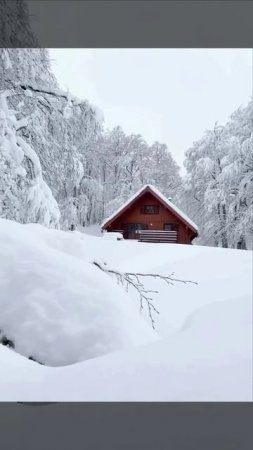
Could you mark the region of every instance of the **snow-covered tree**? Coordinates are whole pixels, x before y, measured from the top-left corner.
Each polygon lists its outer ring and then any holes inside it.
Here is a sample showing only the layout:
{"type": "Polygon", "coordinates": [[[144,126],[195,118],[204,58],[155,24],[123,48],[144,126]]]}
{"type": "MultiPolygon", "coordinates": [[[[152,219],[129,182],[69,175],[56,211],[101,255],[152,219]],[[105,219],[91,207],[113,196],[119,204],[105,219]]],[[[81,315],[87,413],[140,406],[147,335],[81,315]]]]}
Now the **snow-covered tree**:
{"type": "Polygon", "coordinates": [[[200,228],[200,242],[206,244],[226,247],[243,248],[252,248],[253,226],[252,228],[253,156],[252,134],[253,126],[253,111],[252,101],[244,108],[239,108],[231,117],[228,123],[223,127],[216,125],[213,130],[208,130],[201,139],[193,144],[192,148],[186,152],[185,166],[187,171],[184,183],[184,194],[181,198],[181,202],[185,209],[198,224],[200,228]]]}
{"type": "Polygon", "coordinates": [[[104,133],[99,144],[99,152],[101,181],[103,188],[104,209],[107,216],[117,208],[128,198],[141,187],[146,184],[153,184],[165,194],[170,197],[175,195],[181,183],[181,179],[179,173],[179,169],[168,150],[166,145],[156,142],[150,147],[141,136],[136,134],[126,135],[121,127],[117,127],[112,130],[104,133]]]}
{"type": "Polygon", "coordinates": [[[155,186],[168,197],[175,197],[181,185],[181,178],[179,172],[179,168],[165,144],[160,144],[159,142],[155,142],[149,149],[149,172],[147,180],[147,183],[153,184],[155,186]]]}
{"type": "MultiPolygon", "coordinates": [[[[78,203],[80,208],[87,200],[84,192],[76,190],[76,195],[81,198],[73,201],[73,190],[65,188],[66,180],[68,184],[74,186],[76,182],[76,174],[75,161],[79,161],[80,165],[84,165],[91,148],[101,132],[101,119],[99,115],[99,111],[85,100],[81,101],[73,96],[68,92],[61,91],[54,76],[51,71],[48,53],[45,49],[1,49],[0,54],[0,88],[9,90],[14,94],[9,97],[9,104],[16,112],[18,121],[25,117],[30,117],[26,127],[20,127],[17,133],[22,139],[34,149],[39,159],[42,169],[43,177],[51,190],[56,200],[60,206],[62,219],[61,226],[70,229],[73,225],[73,214],[67,214],[71,209],[73,213],[73,203],[78,203]],[[62,198],[64,191],[68,197],[62,198]]],[[[85,208],[82,208],[82,214],[78,214],[77,220],[87,223],[87,217],[84,217],[85,208]]]]}
{"type": "MultiPolygon", "coordinates": [[[[0,82],[1,100],[0,123],[1,142],[0,165],[0,216],[24,222],[35,221],[56,227],[59,219],[58,206],[61,212],[60,226],[65,229],[73,229],[101,222],[103,218],[119,207],[128,197],[145,184],[153,184],[167,196],[172,198],[199,225],[200,231],[199,243],[227,247],[252,248],[252,205],[253,176],[252,133],[253,125],[252,100],[245,108],[241,107],[233,113],[225,127],[216,125],[187,150],[185,164],[187,173],[182,184],[178,167],[166,145],[155,141],[150,147],[140,134],[127,135],[120,126],[103,132],[103,121],[101,112],[86,100],[79,100],[70,93],[61,90],[51,70],[48,50],[38,48],[6,48],[0,49],[0,82]]],[[[17,37],[12,25],[14,19],[20,32],[28,46],[35,46],[36,42],[29,25],[28,11],[24,1],[2,1],[0,7],[0,36],[13,45],[17,37]],[[2,19],[7,11],[6,21],[2,19]]]]}
{"type": "Polygon", "coordinates": [[[41,165],[38,157],[32,148],[21,137],[16,134],[18,129],[26,125],[24,119],[18,120],[16,118],[15,111],[9,108],[8,103],[8,98],[12,96],[12,91],[4,91],[0,93],[0,217],[16,220],[22,223],[31,222],[37,222],[49,227],[58,227],[59,223],[60,215],[59,209],[50,189],[43,179],[41,165]]]}

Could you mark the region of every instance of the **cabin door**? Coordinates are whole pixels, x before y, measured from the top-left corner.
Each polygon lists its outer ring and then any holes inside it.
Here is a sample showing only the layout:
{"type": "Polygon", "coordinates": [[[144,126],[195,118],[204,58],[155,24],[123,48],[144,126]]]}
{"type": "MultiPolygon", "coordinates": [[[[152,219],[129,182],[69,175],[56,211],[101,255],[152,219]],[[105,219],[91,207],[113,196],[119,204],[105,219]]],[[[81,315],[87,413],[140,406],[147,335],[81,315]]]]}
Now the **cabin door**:
{"type": "Polygon", "coordinates": [[[121,224],[121,228],[123,231],[123,235],[124,239],[138,239],[139,237],[138,231],[148,229],[148,227],[146,224],[138,223],[127,223],[125,224],[121,224]]]}

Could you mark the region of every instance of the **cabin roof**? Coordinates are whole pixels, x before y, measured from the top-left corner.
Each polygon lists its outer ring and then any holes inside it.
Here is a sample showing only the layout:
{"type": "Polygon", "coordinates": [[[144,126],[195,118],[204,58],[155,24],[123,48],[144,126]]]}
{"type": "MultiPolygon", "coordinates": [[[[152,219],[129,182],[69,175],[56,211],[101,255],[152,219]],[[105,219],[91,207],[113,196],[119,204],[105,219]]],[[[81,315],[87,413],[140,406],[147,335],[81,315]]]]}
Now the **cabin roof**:
{"type": "Polygon", "coordinates": [[[151,192],[160,202],[177,216],[184,222],[194,231],[198,234],[198,228],[196,224],[190,219],[176,206],[161,193],[158,189],[151,185],[147,184],[139,190],[132,196],[117,210],[109,217],[105,219],[101,225],[101,228],[105,228],[107,226],[123,213],[132,203],[143,195],[147,192],[151,192]]]}

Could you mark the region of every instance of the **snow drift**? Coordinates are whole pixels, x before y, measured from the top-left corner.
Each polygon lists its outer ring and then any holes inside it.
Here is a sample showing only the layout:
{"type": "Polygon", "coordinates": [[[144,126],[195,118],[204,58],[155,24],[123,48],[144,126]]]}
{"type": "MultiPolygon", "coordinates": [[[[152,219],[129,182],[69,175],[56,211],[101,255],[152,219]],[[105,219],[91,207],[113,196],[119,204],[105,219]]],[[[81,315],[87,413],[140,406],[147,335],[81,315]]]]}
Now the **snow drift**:
{"type": "Polygon", "coordinates": [[[252,325],[251,321],[252,303],[250,297],[220,302],[205,306],[192,316],[183,329],[174,335],[142,347],[114,353],[69,366],[53,368],[41,366],[0,345],[0,386],[5,387],[1,391],[1,400],[22,401],[248,401],[252,400],[252,325]]]}
{"type": "Polygon", "coordinates": [[[23,401],[228,401],[252,401],[252,252],[239,250],[168,244],[148,244],[131,241],[109,240],[76,232],[66,232],[46,228],[37,224],[23,225],[10,221],[0,219],[0,329],[15,345],[15,351],[0,345],[0,400],[23,401]],[[148,314],[140,314],[138,295],[131,289],[127,293],[111,278],[90,263],[94,260],[107,261],[109,267],[124,271],[168,274],[174,271],[176,278],[195,280],[199,285],[177,284],[170,286],[155,279],[146,279],[145,287],[160,291],[153,299],[160,313],[155,319],[155,333],[151,327],[148,314]],[[26,358],[30,356],[47,365],[43,366],[26,358]]]}
{"type": "MultiPolygon", "coordinates": [[[[134,308],[124,291],[111,279],[90,263],[75,256],[66,253],[72,237],[70,233],[46,229],[37,224],[23,225],[8,220],[0,220],[0,283],[1,287],[0,302],[0,329],[5,336],[15,344],[15,350],[44,364],[55,366],[69,364],[98,356],[106,353],[136,345],[155,339],[155,335],[134,308]],[[59,250],[60,244],[64,250],[59,250]]],[[[75,239],[73,239],[73,249],[75,249],[75,239]]]]}

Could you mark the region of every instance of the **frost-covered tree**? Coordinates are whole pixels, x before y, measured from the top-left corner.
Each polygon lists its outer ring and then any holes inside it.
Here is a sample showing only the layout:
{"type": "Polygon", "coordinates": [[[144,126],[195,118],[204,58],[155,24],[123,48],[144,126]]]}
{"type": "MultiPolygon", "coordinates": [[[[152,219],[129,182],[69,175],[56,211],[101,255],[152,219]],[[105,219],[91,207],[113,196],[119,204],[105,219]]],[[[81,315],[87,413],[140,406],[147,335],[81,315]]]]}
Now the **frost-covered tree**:
{"type": "Polygon", "coordinates": [[[100,142],[101,179],[103,188],[103,200],[107,214],[109,214],[119,206],[134,191],[140,187],[140,165],[142,150],[145,144],[141,136],[135,135],[127,136],[124,132],[121,127],[117,127],[112,130],[105,132],[101,141],[100,142]]]}
{"type": "Polygon", "coordinates": [[[252,217],[253,209],[253,150],[253,140],[252,135],[241,143],[237,137],[233,136],[229,142],[229,152],[226,159],[221,178],[221,189],[223,190],[228,208],[227,233],[228,233],[231,246],[238,248],[246,248],[250,246],[250,241],[253,235],[252,217]]]}
{"type": "Polygon", "coordinates": [[[231,117],[228,123],[223,127],[216,125],[214,129],[207,131],[201,139],[193,144],[192,148],[186,152],[185,166],[187,171],[184,183],[184,194],[181,198],[181,203],[185,209],[198,224],[200,228],[200,242],[204,244],[245,249],[252,248],[253,229],[252,225],[253,181],[253,150],[252,141],[253,119],[252,101],[244,108],[239,108],[231,117]]]}
{"type": "Polygon", "coordinates": [[[21,47],[13,26],[14,21],[27,47],[36,47],[37,42],[30,28],[28,10],[24,1],[7,2],[1,3],[1,22],[0,33],[5,39],[5,48],[0,50],[0,89],[13,92],[8,99],[10,107],[16,111],[16,117],[20,122],[25,117],[29,118],[26,127],[22,126],[16,131],[17,138],[22,139],[23,147],[26,143],[34,150],[41,165],[43,178],[51,190],[61,210],[61,228],[74,229],[78,227],[101,222],[105,215],[116,207],[143,184],[152,182],[165,192],[169,186],[165,179],[170,178],[175,168],[171,172],[168,163],[174,164],[172,160],[163,162],[164,175],[159,174],[159,168],[152,158],[155,149],[151,150],[140,135],[126,135],[120,127],[102,134],[102,117],[98,109],[85,100],[79,100],[69,93],[61,90],[51,70],[49,55],[46,49],[34,48],[8,48],[8,43],[21,47]]]}
{"type": "Polygon", "coordinates": [[[252,248],[253,230],[252,222],[253,204],[253,137],[253,104],[252,101],[244,108],[241,107],[233,113],[230,120],[227,125],[227,133],[231,138],[232,143],[228,155],[227,163],[225,168],[226,172],[226,182],[224,188],[225,192],[229,194],[229,210],[231,218],[229,225],[229,231],[233,245],[238,248],[252,248]]]}
{"type": "Polygon", "coordinates": [[[29,118],[26,128],[21,126],[17,133],[21,138],[35,150],[41,164],[43,176],[60,207],[62,219],[61,226],[68,229],[73,227],[73,205],[78,204],[80,213],[76,216],[78,224],[88,223],[88,218],[84,216],[88,195],[82,190],[76,189],[76,195],[69,185],[76,186],[76,169],[75,164],[78,160],[83,167],[92,148],[101,131],[101,116],[97,109],[84,100],[82,101],[74,97],[68,92],[64,92],[59,89],[57,82],[50,69],[50,62],[47,50],[43,49],[0,49],[0,88],[9,89],[14,94],[9,97],[10,106],[16,111],[16,115],[19,120],[25,117],[29,118]],[[67,197],[63,198],[64,192],[67,197]],[[68,188],[66,189],[66,179],[68,188]]]}
{"type": "Polygon", "coordinates": [[[127,136],[121,127],[117,127],[112,130],[104,133],[99,143],[99,151],[101,181],[103,188],[103,195],[104,209],[107,216],[114,210],[118,208],[127,198],[145,184],[153,184],[165,194],[170,197],[175,195],[178,188],[181,183],[181,179],[179,173],[179,168],[176,164],[166,146],[157,142],[150,146],[145,142],[141,135],[132,134],[127,136]]]}
{"type": "Polygon", "coordinates": [[[29,119],[26,127],[20,127],[17,131],[18,136],[35,151],[41,165],[43,177],[50,188],[61,209],[61,226],[68,229],[97,220],[99,215],[95,193],[97,180],[90,177],[85,167],[90,164],[91,151],[101,131],[101,115],[97,108],[91,105],[85,100],[79,100],[70,94],[59,89],[58,83],[52,72],[48,51],[37,47],[38,43],[30,28],[28,8],[25,1],[10,1],[3,1],[0,5],[0,36],[5,48],[0,49],[0,90],[8,90],[13,93],[8,99],[10,105],[16,112],[17,121],[27,116],[29,119]],[[78,170],[83,166],[83,175],[80,180],[78,170]]]}
{"type": "Polygon", "coordinates": [[[33,222],[40,223],[48,227],[58,227],[60,218],[60,212],[56,201],[53,196],[51,191],[43,179],[41,165],[38,157],[32,148],[21,137],[16,134],[18,130],[26,125],[24,119],[18,120],[16,118],[15,111],[9,108],[8,103],[8,98],[12,96],[12,91],[4,91],[0,93],[0,217],[16,220],[22,223],[33,222]]]}
{"type": "Polygon", "coordinates": [[[228,246],[226,231],[226,203],[221,189],[220,188],[219,180],[222,170],[221,162],[224,155],[224,140],[223,142],[224,131],[222,127],[216,126],[213,130],[207,131],[204,137],[199,141],[194,143],[193,147],[186,153],[186,167],[188,175],[186,184],[188,193],[190,194],[196,203],[196,208],[200,215],[202,214],[203,225],[205,236],[209,243],[213,241],[216,245],[220,245],[224,247],[228,246]]]}
{"type": "Polygon", "coordinates": [[[79,155],[79,159],[76,157],[69,158],[67,162],[67,170],[66,172],[67,176],[64,183],[64,189],[62,193],[59,202],[63,215],[62,221],[63,227],[72,230],[92,224],[97,223],[100,218],[101,221],[100,208],[100,204],[97,206],[100,191],[100,187],[99,183],[96,179],[92,179],[85,171],[84,165],[81,161],[81,155],[79,155]]]}
{"type": "Polygon", "coordinates": [[[181,184],[181,178],[179,172],[179,168],[165,144],[160,144],[159,142],[155,142],[149,149],[149,163],[148,167],[149,171],[147,183],[155,185],[161,192],[168,197],[175,197],[181,184]]]}

